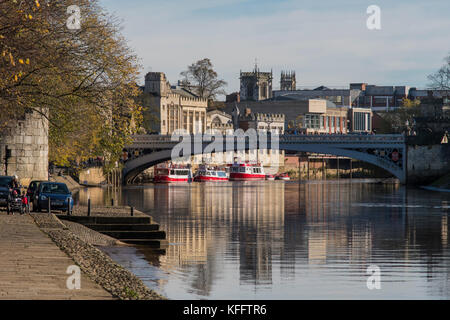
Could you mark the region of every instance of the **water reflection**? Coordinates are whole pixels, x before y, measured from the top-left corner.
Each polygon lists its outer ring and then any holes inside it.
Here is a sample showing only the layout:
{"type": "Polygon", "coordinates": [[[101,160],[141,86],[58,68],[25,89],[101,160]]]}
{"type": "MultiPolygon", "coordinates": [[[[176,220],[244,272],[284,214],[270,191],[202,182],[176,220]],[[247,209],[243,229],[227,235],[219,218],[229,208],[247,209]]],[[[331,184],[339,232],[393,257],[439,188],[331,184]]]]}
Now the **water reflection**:
{"type": "MultiPolygon", "coordinates": [[[[124,264],[156,290],[172,298],[244,299],[355,298],[449,298],[448,276],[450,269],[448,246],[448,229],[449,195],[391,185],[381,185],[361,182],[353,183],[332,181],[303,183],[268,182],[200,184],[135,187],[124,189],[118,196],[121,203],[133,205],[151,214],[167,232],[171,244],[166,254],[158,257],[143,251],[123,252],[119,247],[106,250],[114,259],[124,264]],[[368,290],[366,286],[366,268],[373,263],[382,269],[382,290],[368,290]]],[[[96,193],[95,200],[107,202],[112,195],[101,189],[90,189],[90,196],[96,193]]],[[[84,202],[86,190],[80,192],[80,201],[84,202]]]]}

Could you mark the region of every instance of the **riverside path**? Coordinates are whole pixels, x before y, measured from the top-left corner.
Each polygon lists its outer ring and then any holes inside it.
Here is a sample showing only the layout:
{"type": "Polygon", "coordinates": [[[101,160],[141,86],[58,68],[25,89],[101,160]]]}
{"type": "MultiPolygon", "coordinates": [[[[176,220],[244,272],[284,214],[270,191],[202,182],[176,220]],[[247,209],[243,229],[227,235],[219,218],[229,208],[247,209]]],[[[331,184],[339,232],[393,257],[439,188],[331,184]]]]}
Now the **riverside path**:
{"type": "Polygon", "coordinates": [[[68,278],[71,274],[66,274],[67,269],[70,265],[75,265],[74,261],[58,248],[46,234],[40,230],[30,215],[8,215],[4,212],[0,212],[0,299],[17,300],[52,300],[75,299],[89,300],[100,299],[112,299],[112,295],[88,278],[82,271],[81,276],[81,289],[68,290],[66,283],[68,278]]]}

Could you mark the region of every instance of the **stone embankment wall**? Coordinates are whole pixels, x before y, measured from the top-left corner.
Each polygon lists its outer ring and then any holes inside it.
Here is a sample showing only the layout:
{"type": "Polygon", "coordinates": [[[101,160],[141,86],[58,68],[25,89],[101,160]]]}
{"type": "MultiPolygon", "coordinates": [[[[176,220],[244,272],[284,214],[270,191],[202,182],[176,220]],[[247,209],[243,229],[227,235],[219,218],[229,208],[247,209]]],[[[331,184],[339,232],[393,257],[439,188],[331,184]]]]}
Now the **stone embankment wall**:
{"type": "Polygon", "coordinates": [[[450,171],[450,144],[438,144],[434,145],[408,145],[407,164],[407,180],[408,184],[427,184],[432,182],[446,174],[450,171]]]}
{"type": "Polygon", "coordinates": [[[101,167],[90,167],[92,168],[83,169],[79,174],[79,183],[83,185],[90,186],[94,186],[101,185],[106,183],[106,178],[103,172],[103,168],[101,167]]]}
{"type": "Polygon", "coordinates": [[[22,185],[27,185],[32,180],[48,180],[48,153],[49,149],[48,140],[48,121],[40,114],[36,112],[29,112],[22,118],[10,122],[0,130],[0,175],[18,175],[21,181],[22,185]],[[8,159],[7,171],[6,173],[5,160],[6,147],[11,150],[11,158],[8,159]]]}

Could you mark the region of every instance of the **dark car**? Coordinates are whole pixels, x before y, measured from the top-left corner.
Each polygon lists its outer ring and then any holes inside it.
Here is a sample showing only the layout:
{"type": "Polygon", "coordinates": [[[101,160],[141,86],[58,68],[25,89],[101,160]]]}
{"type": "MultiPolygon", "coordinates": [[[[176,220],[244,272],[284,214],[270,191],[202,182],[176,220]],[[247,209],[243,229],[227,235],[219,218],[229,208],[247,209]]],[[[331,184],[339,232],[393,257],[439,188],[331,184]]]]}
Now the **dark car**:
{"type": "Polygon", "coordinates": [[[13,177],[11,176],[0,176],[0,207],[7,207],[9,197],[10,193],[10,184],[13,179],[13,177]]]}
{"type": "Polygon", "coordinates": [[[50,182],[41,182],[38,186],[32,200],[33,206],[33,211],[39,212],[44,209],[48,211],[48,204],[50,199],[51,210],[59,210],[67,212],[68,207],[69,202],[70,204],[70,212],[73,208],[73,200],[72,195],[68,188],[66,184],[62,183],[50,182]]]}
{"type": "Polygon", "coordinates": [[[26,195],[30,199],[30,203],[34,198],[35,194],[40,183],[44,181],[38,180],[34,180],[32,181],[31,181],[27,189],[26,195]]]}

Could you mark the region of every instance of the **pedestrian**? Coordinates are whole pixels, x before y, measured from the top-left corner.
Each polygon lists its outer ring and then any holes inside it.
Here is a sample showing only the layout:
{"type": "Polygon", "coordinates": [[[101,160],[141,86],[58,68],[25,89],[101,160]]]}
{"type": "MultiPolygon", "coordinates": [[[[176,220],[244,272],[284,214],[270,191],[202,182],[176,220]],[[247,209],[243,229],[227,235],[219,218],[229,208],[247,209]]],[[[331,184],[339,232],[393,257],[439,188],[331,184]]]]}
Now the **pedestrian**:
{"type": "Polygon", "coordinates": [[[28,198],[25,192],[25,190],[22,194],[22,208],[21,213],[29,213],[29,205],[28,198]]]}

